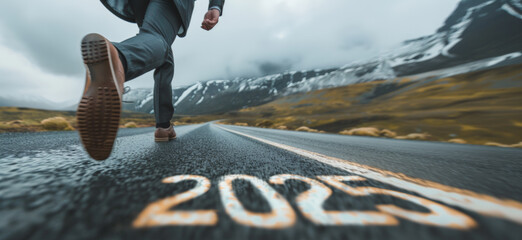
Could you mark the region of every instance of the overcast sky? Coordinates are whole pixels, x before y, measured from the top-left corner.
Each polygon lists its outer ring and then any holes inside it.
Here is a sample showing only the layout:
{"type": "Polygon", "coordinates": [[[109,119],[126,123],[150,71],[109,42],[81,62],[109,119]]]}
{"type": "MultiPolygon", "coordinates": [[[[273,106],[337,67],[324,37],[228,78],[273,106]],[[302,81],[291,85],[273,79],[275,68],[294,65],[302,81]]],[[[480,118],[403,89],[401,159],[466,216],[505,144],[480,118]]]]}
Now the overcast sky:
{"type": "MultiPolygon", "coordinates": [[[[208,5],[207,0],[197,0],[188,37],[176,39],[173,48],[176,68],[173,86],[180,86],[206,80],[265,75],[284,71],[341,66],[356,60],[367,59],[395,46],[405,40],[431,34],[443,23],[445,19],[456,7],[458,0],[264,0],[227,0],[222,18],[214,30],[206,32],[199,26],[208,5]]],[[[136,34],[138,30],[136,26],[119,19],[113,15],[97,0],[44,0],[19,0],[0,2],[0,97],[36,96],[59,102],[71,102],[79,100],[84,84],[84,70],[80,53],[80,40],[86,33],[96,32],[101,34],[113,41],[122,41],[136,34]]],[[[133,88],[153,86],[152,74],[148,73],[128,83],[133,88]]]]}

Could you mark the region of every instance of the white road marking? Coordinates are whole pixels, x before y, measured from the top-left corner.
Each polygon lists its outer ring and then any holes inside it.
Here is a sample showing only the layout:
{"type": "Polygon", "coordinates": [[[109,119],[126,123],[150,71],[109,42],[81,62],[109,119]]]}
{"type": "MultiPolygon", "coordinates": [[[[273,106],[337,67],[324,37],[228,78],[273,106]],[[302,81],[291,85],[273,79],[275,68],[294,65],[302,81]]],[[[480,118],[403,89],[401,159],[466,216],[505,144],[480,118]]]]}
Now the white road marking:
{"type": "Polygon", "coordinates": [[[248,226],[273,229],[279,229],[294,226],[296,219],[295,213],[287,200],[268,184],[264,181],[256,177],[245,175],[227,175],[220,180],[219,187],[222,203],[226,211],[231,218],[238,223],[248,226]],[[233,180],[246,180],[256,187],[270,205],[271,211],[267,213],[257,213],[246,210],[236,196],[232,184],[233,180]]]}
{"type": "Polygon", "coordinates": [[[353,196],[369,196],[373,194],[387,195],[408,201],[414,204],[427,208],[430,212],[420,212],[404,209],[392,204],[380,204],[375,207],[381,212],[406,219],[415,222],[427,225],[441,227],[445,227],[464,230],[476,227],[477,223],[473,219],[459,211],[429,200],[411,195],[406,193],[390,190],[372,187],[352,187],[344,182],[364,181],[367,179],[357,176],[318,176],[317,178],[346,193],[353,196]]]}
{"type": "Polygon", "coordinates": [[[379,169],[372,167],[363,165],[343,159],[332,157],[306,150],[278,143],[257,137],[220,126],[217,126],[226,131],[252,139],[278,148],[283,149],[308,158],[313,159],[345,171],[394,186],[398,188],[413,192],[431,199],[472,211],[488,216],[506,219],[522,225],[522,203],[512,200],[499,199],[488,195],[480,194],[428,181],[409,177],[402,174],[379,169]]]}
{"type": "Polygon", "coordinates": [[[368,226],[372,225],[387,226],[394,226],[399,224],[398,220],[388,213],[377,211],[339,211],[325,210],[323,207],[324,203],[332,194],[332,190],[325,185],[318,181],[313,179],[297,175],[289,174],[284,174],[280,175],[272,176],[269,181],[272,184],[283,184],[288,180],[296,180],[304,182],[310,185],[310,189],[297,196],[296,201],[299,209],[304,216],[312,222],[319,225],[329,225],[334,226],[351,225],[368,226]]]}
{"type": "Polygon", "coordinates": [[[169,210],[173,207],[202,195],[206,193],[211,188],[211,182],[205,177],[193,175],[180,175],[166,178],[162,181],[163,183],[174,184],[189,180],[196,181],[196,186],[189,190],[167,198],[162,199],[148,205],[139,215],[133,223],[133,227],[138,228],[175,225],[195,226],[196,225],[212,226],[217,224],[218,218],[215,210],[193,210],[189,211],[177,210],[169,210]]]}

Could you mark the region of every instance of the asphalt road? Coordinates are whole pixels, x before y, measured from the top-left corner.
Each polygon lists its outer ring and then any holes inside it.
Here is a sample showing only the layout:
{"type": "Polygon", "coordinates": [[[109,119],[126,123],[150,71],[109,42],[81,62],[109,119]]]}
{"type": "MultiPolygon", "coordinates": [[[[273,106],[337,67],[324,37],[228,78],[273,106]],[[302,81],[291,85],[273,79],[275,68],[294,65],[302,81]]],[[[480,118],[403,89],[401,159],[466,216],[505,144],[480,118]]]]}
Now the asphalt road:
{"type": "Polygon", "coordinates": [[[294,239],[521,239],[522,226],[522,150],[480,146],[343,136],[208,124],[176,127],[179,139],[166,143],[154,143],[152,129],[121,129],[111,157],[103,162],[94,161],[84,152],[75,132],[0,134],[0,239],[294,239]]]}

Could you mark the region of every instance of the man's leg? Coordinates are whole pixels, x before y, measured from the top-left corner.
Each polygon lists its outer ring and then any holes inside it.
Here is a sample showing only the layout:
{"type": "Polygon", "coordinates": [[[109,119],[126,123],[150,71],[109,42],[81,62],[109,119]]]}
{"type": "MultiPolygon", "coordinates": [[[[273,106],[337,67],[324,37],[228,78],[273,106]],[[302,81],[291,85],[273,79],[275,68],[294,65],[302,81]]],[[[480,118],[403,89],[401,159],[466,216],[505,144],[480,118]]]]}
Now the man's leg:
{"type": "MultiPolygon", "coordinates": [[[[158,86],[161,90],[160,94],[165,94],[165,88],[170,88],[173,74],[173,66],[171,46],[181,25],[180,17],[172,0],[150,0],[149,6],[141,5],[140,9],[146,12],[144,17],[140,28],[138,35],[123,42],[112,44],[102,36],[97,34],[89,34],[82,41],[82,53],[86,67],[87,65],[85,90],[78,108],[77,115],[81,140],[88,153],[97,160],[103,160],[109,157],[115,139],[121,112],[121,96],[123,89],[123,81],[128,81],[156,68],[161,67],[155,77],[158,86]]],[[[164,99],[161,95],[159,98],[163,104],[155,104],[159,107],[154,110],[161,116],[172,116],[171,110],[167,107],[163,111],[164,99]]],[[[172,127],[167,131],[163,131],[161,140],[165,134],[168,140],[176,137],[172,127]]],[[[138,13],[137,17],[143,16],[138,13]]]]}
{"type": "Polygon", "coordinates": [[[174,109],[172,99],[172,88],[171,83],[173,78],[174,70],[174,65],[172,49],[169,48],[167,58],[163,65],[157,68],[154,73],[154,107],[155,117],[157,125],[156,127],[168,128],[174,112],[174,109]]]}
{"type": "MultiPolygon", "coordinates": [[[[174,65],[171,47],[180,28],[182,23],[181,18],[172,0],[151,0],[146,9],[142,23],[139,18],[140,12],[135,10],[140,31],[138,35],[123,42],[115,44],[126,63],[126,79],[127,81],[137,77],[153,69],[156,69],[154,76],[154,109],[157,129],[155,133],[155,137],[156,141],[167,141],[176,137],[174,130],[170,127],[170,123],[174,110],[172,103],[172,89],[171,84],[174,72],[174,65]]],[[[143,2],[135,2],[133,6],[135,8],[143,9],[143,2]]]]}
{"type": "Polygon", "coordinates": [[[154,73],[154,78],[155,82],[154,89],[154,106],[156,122],[155,141],[158,142],[165,142],[176,138],[176,134],[170,122],[174,113],[174,109],[172,99],[172,91],[171,82],[173,78],[174,70],[174,64],[172,50],[170,49],[168,51],[167,59],[164,64],[156,69],[154,73]]]}
{"type": "Polygon", "coordinates": [[[178,31],[181,26],[181,19],[172,0],[151,0],[147,8],[140,31],[137,35],[120,43],[113,43],[125,60],[127,66],[126,73],[126,81],[131,80],[145,73],[161,66],[167,61],[170,47],[173,43],[178,31]]]}
{"type": "Polygon", "coordinates": [[[172,89],[171,84],[174,72],[174,67],[173,56],[171,46],[182,23],[181,19],[175,6],[171,0],[151,0],[146,9],[143,20],[139,19],[142,14],[138,11],[144,9],[143,3],[138,0],[130,1],[135,11],[137,18],[137,22],[140,27],[140,31],[138,35],[121,43],[115,43],[126,63],[126,81],[131,80],[155,68],[154,78],[155,82],[154,87],[154,109],[157,127],[168,128],[174,111],[172,104],[172,89]]]}
{"type": "Polygon", "coordinates": [[[135,20],[139,28],[141,28],[143,24],[143,22],[145,18],[147,8],[150,2],[150,0],[129,0],[128,3],[130,4],[131,8],[134,12],[135,18],[135,20]]]}

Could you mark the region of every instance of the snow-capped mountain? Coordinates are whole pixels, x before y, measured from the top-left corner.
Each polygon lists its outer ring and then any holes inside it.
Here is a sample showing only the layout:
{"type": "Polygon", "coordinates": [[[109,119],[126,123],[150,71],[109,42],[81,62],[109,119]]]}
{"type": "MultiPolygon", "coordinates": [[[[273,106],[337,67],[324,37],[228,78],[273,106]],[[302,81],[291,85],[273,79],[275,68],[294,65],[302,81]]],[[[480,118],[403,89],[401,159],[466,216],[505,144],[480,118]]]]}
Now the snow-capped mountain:
{"type": "MultiPolygon", "coordinates": [[[[350,64],[339,68],[289,72],[256,78],[225,80],[216,80],[196,83],[190,86],[173,89],[173,100],[177,114],[202,114],[221,113],[263,104],[285,95],[370,81],[388,79],[436,71],[440,75],[461,73],[508,64],[522,63],[522,3],[518,0],[463,0],[447,19],[442,27],[434,34],[405,42],[398,48],[370,61],[350,64]]],[[[124,109],[149,113],[153,112],[152,89],[136,89],[125,95],[124,99],[135,102],[125,104],[124,109]]]]}
{"type": "MultiPolygon", "coordinates": [[[[250,79],[239,78],[232,80],[215,80],[204,82],[199,82],[191,86],[178,88],[173,88],[173,103],[178,114],[195,114],[218,113],[239,109],[250,106],[254,106],[268,102],[273,100],[281,94],[293,87],[296,91],[303,87],[311,80],[326,76],[331,73],[335,69],[327,69],[325,70],[299,71],[272,75],[259,78],[248,78],[250,79]]],[[[151,89],[136,89],[125,95],[123,100],[130,101],[134,101],[134,103],[125,103],[124,108],[130,110],[151,113],[153,112],[153,94],[151,89]]]]}
{"type": "Polygon", "coordinates": [[[439,69],[450,67],[483,59],[514,53],[522,51],[522,3],[518,0],[462,0],[455,11],[448,17],[444,24],[435,34],[405,42],[400,48],[393,51],[384,56],[399,76],[409,75],[439,69]]]}

